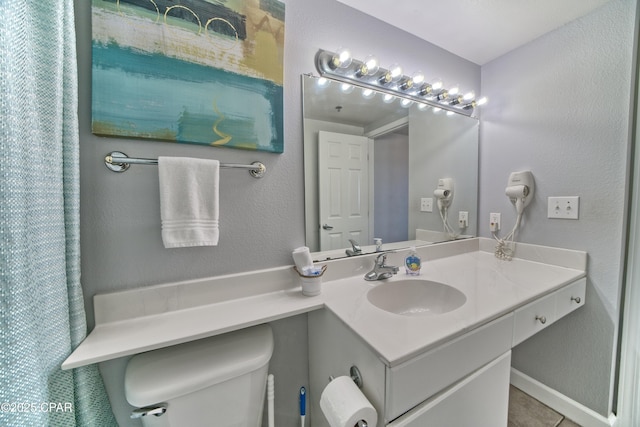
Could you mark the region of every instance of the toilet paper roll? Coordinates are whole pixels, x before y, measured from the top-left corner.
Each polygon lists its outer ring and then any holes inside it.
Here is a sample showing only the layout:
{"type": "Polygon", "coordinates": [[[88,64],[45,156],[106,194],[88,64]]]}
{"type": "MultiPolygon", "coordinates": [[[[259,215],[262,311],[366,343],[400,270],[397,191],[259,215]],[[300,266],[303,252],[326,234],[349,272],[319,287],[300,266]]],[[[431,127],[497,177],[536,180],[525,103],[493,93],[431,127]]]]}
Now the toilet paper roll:
{"type": "Polygon", "coordinates": [[[354,427],[361,420],[365,421],[371,427],[377,426],[377,413],[375,409],[350,377],[346,376],[337,377],[327,385],[321,394],[320,405],[322,411],[331,427],[354,427]]]}
{"type": "Polygon", "coordinates": [[[292,255],[295,264],[298,271],[302,273],[305,268],[313,267],[313,262],[310,253],[309,248],[305,246],[294,249],[292,255]]]}

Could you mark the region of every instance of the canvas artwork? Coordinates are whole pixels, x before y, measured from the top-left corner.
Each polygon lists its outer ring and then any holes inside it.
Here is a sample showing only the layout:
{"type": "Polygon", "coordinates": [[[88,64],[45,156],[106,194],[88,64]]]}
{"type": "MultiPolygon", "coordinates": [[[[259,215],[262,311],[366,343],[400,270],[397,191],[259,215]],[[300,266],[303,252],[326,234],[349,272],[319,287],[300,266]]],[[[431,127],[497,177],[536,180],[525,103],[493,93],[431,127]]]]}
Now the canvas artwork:
{"type": "Polygon", "coordinates": [[[283,153],[283,73],[285,5],[279,0],[92,0],[92,132],[99,135],[139,138],[257,150],[283,153]]]}

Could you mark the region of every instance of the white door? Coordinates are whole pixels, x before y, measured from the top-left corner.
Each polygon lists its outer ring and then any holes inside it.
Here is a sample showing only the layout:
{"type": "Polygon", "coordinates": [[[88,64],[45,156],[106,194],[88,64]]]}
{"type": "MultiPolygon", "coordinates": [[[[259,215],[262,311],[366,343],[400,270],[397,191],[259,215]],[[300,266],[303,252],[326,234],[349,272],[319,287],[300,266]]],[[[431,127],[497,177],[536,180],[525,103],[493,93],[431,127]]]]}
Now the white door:
{"type": "Polygon", "coordinates": [[[319,154],[318,158],[319,176],[319,193],[320,247],[321,251],[351,247],[348,239],[353,239],[363,245],[370,243],[369,190],[369,163],[368,156],[371,140],[363,136],[349,135],[319,131],[319,154]]]}

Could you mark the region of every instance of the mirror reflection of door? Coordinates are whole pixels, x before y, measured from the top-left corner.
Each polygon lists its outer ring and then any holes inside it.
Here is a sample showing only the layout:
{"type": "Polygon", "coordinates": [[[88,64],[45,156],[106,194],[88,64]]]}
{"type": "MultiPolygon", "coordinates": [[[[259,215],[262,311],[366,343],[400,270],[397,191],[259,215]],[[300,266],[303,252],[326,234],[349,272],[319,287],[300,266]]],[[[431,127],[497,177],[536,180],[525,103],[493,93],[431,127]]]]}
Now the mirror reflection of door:
{"type": "Polygon", "coordinates": [[[372,219],[369,214],[370,206],[369,181],[369,151],[373,141],[361,136],[319,131],[318,157],[319,191],[320,251],[350,247],[349,239],[367,243],[372,239],[370,232],[372,219]]]}

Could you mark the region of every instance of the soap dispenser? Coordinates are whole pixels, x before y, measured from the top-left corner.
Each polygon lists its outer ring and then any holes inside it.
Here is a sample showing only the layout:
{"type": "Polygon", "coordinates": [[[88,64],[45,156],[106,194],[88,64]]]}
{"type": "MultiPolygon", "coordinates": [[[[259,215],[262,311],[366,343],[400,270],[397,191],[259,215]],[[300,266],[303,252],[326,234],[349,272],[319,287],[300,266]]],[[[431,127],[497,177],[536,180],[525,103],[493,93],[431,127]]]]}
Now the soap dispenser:
{"type": "Polygon", "coordinates": [[[421,268],[421,259],[417,253],[416,249],[413,245],[410,249],[408,254],[405,259],[405,270],[407,275],[419,275],[421,268]]]}

